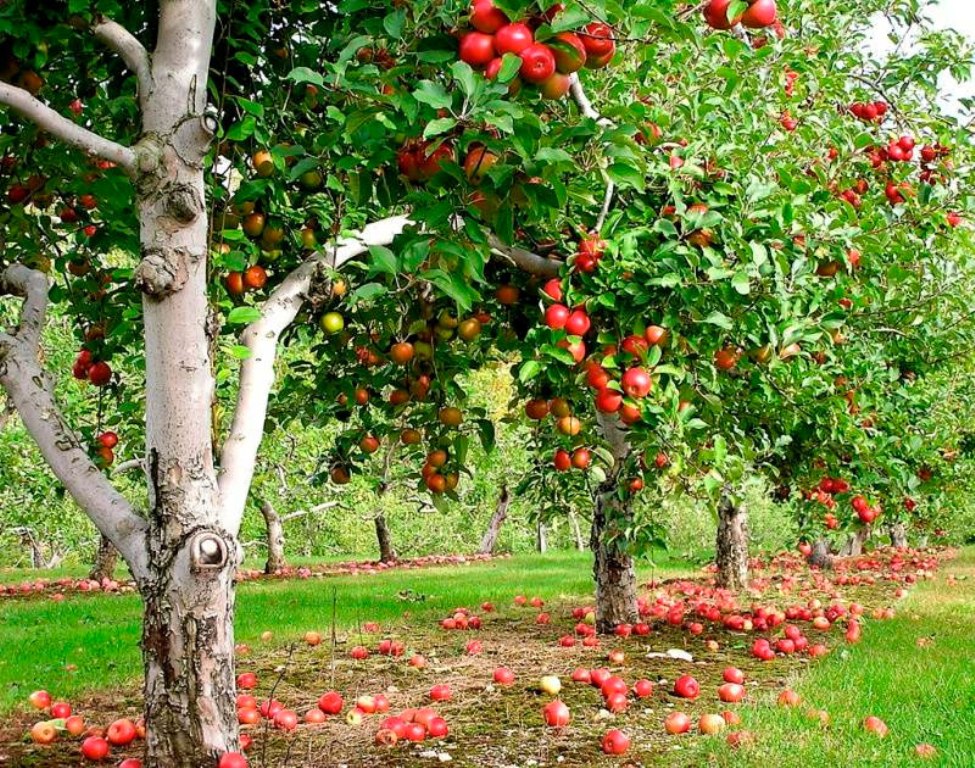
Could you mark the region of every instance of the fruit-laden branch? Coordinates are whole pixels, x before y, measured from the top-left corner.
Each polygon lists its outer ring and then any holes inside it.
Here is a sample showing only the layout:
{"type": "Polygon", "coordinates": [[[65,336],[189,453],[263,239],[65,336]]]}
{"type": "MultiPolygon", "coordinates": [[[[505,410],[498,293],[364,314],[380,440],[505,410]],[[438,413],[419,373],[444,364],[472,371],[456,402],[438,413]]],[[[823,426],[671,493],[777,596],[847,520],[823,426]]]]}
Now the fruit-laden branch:
{"type": "MultiPolygon", "coordinates": [[[[317,254],[290,273],[273,292],[262,308],[262,318],[244,329],[239,342],[251,352],[242,364],[237,402],[230,433],[221,450],[219,487],[221,492],[222,522],[227,530],[236,533],[239,529],[253,476],[267,411],[268,401],[275,377],[274,366],[279,336],[294,320],[303,305],[314,278],[322,266],[335,270],[367,251],[372,245],[388,245],[413,222],[406,216],[396,216],[369,224],[355,236],[339,241],[334,248],[317,254]]],[[[492,236],[491,246],[494,253],[508,259],[522,270],[541,276],[556,276],[562,263],[518,248],[506,246],[492,236]]]]}
{"type": "Polygon", "coordinates": [[[91,29],[95,37],[109,49],[117,54],[123,61],[128,69],[136,76],[138,83],[140,100],[145,100],[150,92],[151,82],[151,66],[148,52],[138,39],[121,25],[101,15],[94,22],[91,29]]]}
{"type": "Polygon", "coordinates": [[[0,295],[14,295],[24,299],[19,328],[11,334],[0,333],[0,384],[55,475],[103,534],[112,541],[125,558],[137,581],[148,575],[148,553],[146,541],[147,523],[134,512],[129,503],[98,469],[66,423],[54,400],[52,387],[39,362],[39,339],[46,314],[48,283],[44,273],[14,264],[0,274],[0,295]]]}
{"type": "Polygon", "coordinates": [[[262,317],[244,330],[240,342],[250,353],[242,365],[237,403],[231,430],[220,454],[221,474],[219,480],[222,509],[221,518],[225,529],[237,534],[253,477],[257,453],[263,433],[268,401],[275,377],[274,365],[279,336],[294,320],[305,301],[315,276],[323,265],[336,270],[374,245],[388,245],[412,223],[407,216],[396,216],[367,225],[357,236],[342,240],[331,250],[320,252],[290,273],[273,292],[262,308],[262,317]]]}
{"type": "Polygon", "coordinates": [[[132,173],[136,164],[136,154],[133,149],[126,147],[90,131],[58,113],[34,97],[24,89],[0,82],[0,105],[5,105],[46,132],[85,152],[115,163],[132,173]]]}
{"type": "MultiPolygon", "coordinates": [[[[594,108],[583,87],[576,72],[571,76],[570,89],[570,94],[584,116],[593,119],[600,125],[608,128],[615,127],[614,122],[604,117],[594,108]]],[[[597,233],[601,230],[610,211],[615,194],[615,182],[608,181],[602,207],[596,221],[595,228],[597,233]]]]}

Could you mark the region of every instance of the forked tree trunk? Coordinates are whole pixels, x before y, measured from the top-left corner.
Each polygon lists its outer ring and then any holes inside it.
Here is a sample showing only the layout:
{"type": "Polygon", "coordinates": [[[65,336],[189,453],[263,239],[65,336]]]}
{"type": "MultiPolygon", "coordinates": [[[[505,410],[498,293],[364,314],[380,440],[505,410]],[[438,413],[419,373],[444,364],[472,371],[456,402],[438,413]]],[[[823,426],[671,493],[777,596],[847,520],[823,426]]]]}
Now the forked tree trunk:
{"type": "Polygon", "coordinates": [[[611,479],[598,489],[591,531],[590,545],[594,555],[593,571],[596,587],[596,629],[602,633],[611,633],[619,624],[636,622],[637,618],[637,603],[635,569],[632,557],[617,534],[632,517],[632,512],[627,502],[620,501],[616,493],[617,480],[611,479]]]}
{"type": "Polygon", "coordinates": [[[281,517],[269,501],[265,500],[260,503],[260,510],[266,525],[267,549],[267,557],[265,568],[265,574],[273,574],[286,567],[284,527],[281,517]]]}
{"type": "Polygon", "coordinates": [[[378,511],[374,518],[375,527],[381,563],[393,563],[398,559],[392,543],[391,533],[384,515],[381,511],[378,511]]]}
{"type": "Polygon", "coordinates": [[[890,524],[889,529],[890,540],[893,547],[900,548],[906,548],[908,544],[907,539],[907,534],[906,523],[902,522],[895,522],[890,524]]]}
{"type": "Polygon", "coordinates": [[[542,521],[538,521],[536,527],[536,550],[540,553],[546,553],[548,548],[547,537],[547,529],[545,525],[542,521]]]}
{"type": "Polygon", "coordinates": [[[731,590],[739,591],[745,588],[748,582],[748,536],[747,513],[744,505],[735,505],[729,494],[723,494],[718,507],[719,522],[717,530],[716,545],[717,586],[731,590]]]}
{"type": "Polygon", "coordinates": [[[31,528],[20,528],[17,531],[22,543],[28,550],[32,568],[37,569],[45,569],[46,563],[41,545],[31,528]]]}
{"type": "Polygon", "coordinates": [[[101,535],[92,569],[89,574],[89,578],[93,580],[101,581],[105,579],[113,580],[118,558],[118,551],[114,544],[105,536],[101,535]]]}
{"type": "Polygon", "coordinates": [[[830,552],[829,544],[825,538],[819,538],[814,542],[812,550],[806,561],[810,566],[822,569],[828,569],[833,567],[833,558],[830,552]]]}
{"type": "Polygon", "coordinates": [[[478,550],[479,554],[488,555],[493,553],[503,524],[506,521],[511,500],[510,492],[506,484],[503,484],[496,506],[482,539],[478,550]]]}

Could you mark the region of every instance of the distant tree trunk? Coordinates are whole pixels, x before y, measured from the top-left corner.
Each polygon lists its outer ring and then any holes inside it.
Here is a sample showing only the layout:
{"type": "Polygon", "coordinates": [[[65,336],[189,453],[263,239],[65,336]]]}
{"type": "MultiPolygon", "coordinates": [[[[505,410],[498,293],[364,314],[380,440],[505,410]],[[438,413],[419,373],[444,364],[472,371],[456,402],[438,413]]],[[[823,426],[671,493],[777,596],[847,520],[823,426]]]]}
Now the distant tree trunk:
{"type": "Polygon", "coordinates": [[[547,552],[548,545],[547,544],[547,530],[545,524],[539,520],[536,527],[536,548],[539,553],[543,553],[547,552]]]}
{"type": "Polygon", "coordinates": [[[892,546],[898,548],[906,548],[908,543],[906,525],[904,522],[896,522],[889,525],[889,533],[892,546]]]}
{"type": "Polygon", "coordinates": [[[860,556],[863,552],[863,546],[869,535],[869,531],[865,528],[861,528],[854,533],[848,536],[843,546],[839,552],[839,556],[843,557],[860,556]]]}
{"type": "Polygon", "coordinates": [[[264,570],[266,574],[274,574],[286,566],[284,529],[282,519],[269,501],[265,500],[260,503],[260,510],[266,524],[267,546],[267,559],[264,570]]]}
{"type": "Polygon", "coordinates": [[[568,513],[569,522],[573,532],[574,541],[576,550],[581,552],[586,550],[586,543],[583,537],[577,514],[571,508],[568,513]]]}
{"type": "Polygon", "coordinates": [[[486,530],[483,536],[478,550],[479,554],[485,555],[489,555],[493,553],[502,525],[506,521],[511,500],[510,492],[506,484],[502,484],[501,491],[493,514],[486,530]]]}
{"type": "Polygon", "coordinates": [[[32,529],[28,528],[21,528],[16,531],[20,538],[23,545],[28,548],[29,553],[32,566],[35,569],[41,569],[45,568],[46,564],[43,554],[42,548],[32,529]]]}
{"type": "Polygon", "coordinates": [[[620,501],[616,493],[617,480],[609,479],[598,491],[591,530],[590,545],[594,554],[593,570],[596,586],[596,627],[600,633],[611,633],[618,624],[635,622],[637,618],[637,603],[635,570],[633,560],[616,534],[624,523],[633,515],[627,502],[620,501]]]}
{"type": "Polygon", "coordinates": [[[811,566],[826,569],[832,568],[833,560],[828,543],[825,538],[819,538],[814,542],[812,551],[807,559],[807,563],[811,566]]]}
{"type": "Polygon", "coordinates": [[[380,555],[380,561],[384,563],[392,563],[396,561],[397,557],[394,549],[392,543],[391,533],[389,529],[384,515],[381,511],[377,511],[374,520],[376,532],[380,555]]]}
{"type": "Polygon", "coordinates": [[[105,536],[101,535],[93,566],[89,574],[89,579],[100,581],[106,579],[113,580],[118,557],[118,551],[113,543],[105,536]]]}
{"type": "Polygon", "coordinates": [[[929,543],[929,538],[927,534],[922,534],[918,536],[917,543],[918,548],[926,548],[929,543]]]}
{"type": "Polygon", "coordinates": [[[718,506],[719,520],[716,542],[717,583],[719,587],[739,591],[745,588],[748,582],[748,536],[747,513],[744,505],[735,506],[729,494],[724,494],[718,506]]]}

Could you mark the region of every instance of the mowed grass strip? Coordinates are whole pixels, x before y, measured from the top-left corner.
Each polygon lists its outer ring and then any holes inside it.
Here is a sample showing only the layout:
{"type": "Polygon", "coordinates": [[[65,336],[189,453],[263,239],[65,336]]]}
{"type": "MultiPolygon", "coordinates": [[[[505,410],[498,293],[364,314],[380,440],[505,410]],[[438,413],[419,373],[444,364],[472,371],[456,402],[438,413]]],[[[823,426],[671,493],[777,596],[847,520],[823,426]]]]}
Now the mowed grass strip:
{"type": "Polygon", "coordinates": [[[903,600],[896,604],[897,616],[889,621],[867,621],[862,642],[855,646],[836,646],[829,656],[789,683],[802,697],[802,704],[794,710],[777,707],[772,693],[754,707],[744,709],[741,729],[755,733],[756,745],[732,751],[720,737],[694,740],[690,765],[802,768],[809,766],[880,766],[887,767],[927,765],[955,768],[973,768],[975,759],[975,549],[968,548],[955,561],[947,562],[934,580],[920,584],[903,600]],[[863,720],[871,714],[881,718],[891,729],[885,739],[863,729],[863,720]],[[805,715],[810,708],[827,710],[832,724],[824,729],[805,715]],[[920,759],[914,748],[925,742],[938,750],[932,759],[920,759]],[[955,576],[954,586],[947,577],[955,576]]]}
{"type": "MultiPolygon", "coordinates": [[[[487,600],[502,608],[510,605],[514,595],[539,596],[548,602],[568,599],[585,600],[593,593],[590,553],[556,552],[540,556],[528,555],[463,566],[303,580],[273,580],[243,583],[238,590],[236,641],[256,645],[263,631],[272,630],[275,644],[299,640],[307,630],[317,630],[327,637],[333,620],[339,633],[352,633],[362,622],[375,621],[403,630],[403,626],[440,619],[455,607],[465,606],[475,610],[487,600]]],[[[136,595],[118,596],[70,596],[60,604],[46,599],[0,599],[0,714],[23,707],[31,690],[48,689],[55,698],[75,699],[84,693],[136,684],[141,677],[140,634],[141,602],[136,595]]],[[[657,579],[688,572],[672,565],[655,572],[657,579]]]]}

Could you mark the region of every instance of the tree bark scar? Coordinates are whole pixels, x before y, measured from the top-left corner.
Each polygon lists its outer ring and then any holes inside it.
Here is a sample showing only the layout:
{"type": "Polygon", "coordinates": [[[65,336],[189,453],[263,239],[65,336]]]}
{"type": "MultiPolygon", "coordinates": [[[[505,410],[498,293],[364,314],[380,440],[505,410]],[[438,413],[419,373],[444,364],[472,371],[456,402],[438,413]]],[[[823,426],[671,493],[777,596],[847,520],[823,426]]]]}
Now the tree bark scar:
{"type": "Polygon", "coordinates": [[[160,299],[179,291],[185,284],[188,278],[188,263],[189,253],[184,249],[171,249],[150,247],[143,250],[143,256],[134,274],[135,285],[147,296],[160,299]]]}
{"type": "Polygon", "coordinates": [[[163,190],[166,214],[180,224],[186,225],[194,221],[203,211],[204,207],[197,192],[190,184],[175,183],[166,186],[163,190]]]}

